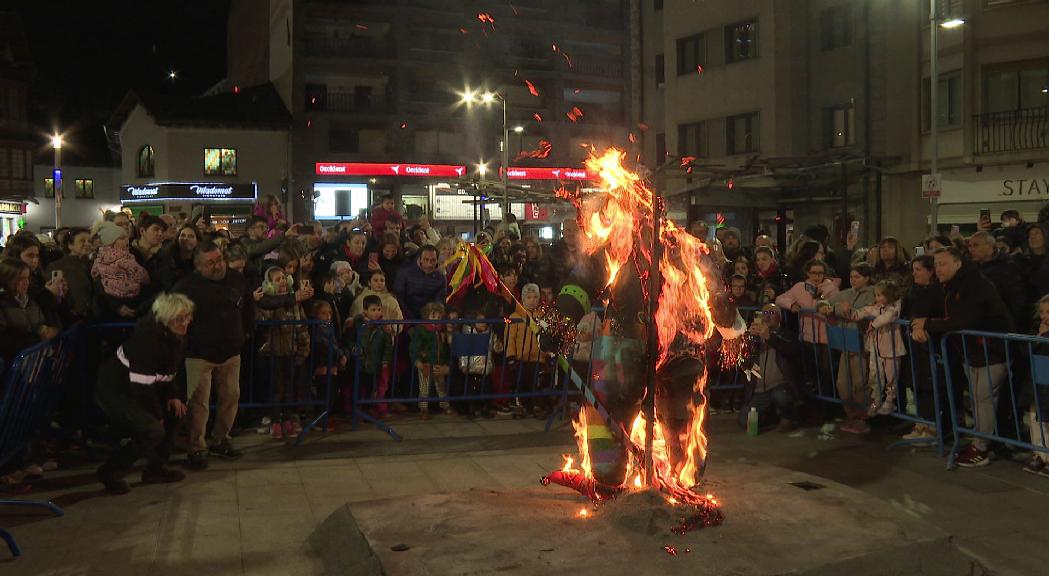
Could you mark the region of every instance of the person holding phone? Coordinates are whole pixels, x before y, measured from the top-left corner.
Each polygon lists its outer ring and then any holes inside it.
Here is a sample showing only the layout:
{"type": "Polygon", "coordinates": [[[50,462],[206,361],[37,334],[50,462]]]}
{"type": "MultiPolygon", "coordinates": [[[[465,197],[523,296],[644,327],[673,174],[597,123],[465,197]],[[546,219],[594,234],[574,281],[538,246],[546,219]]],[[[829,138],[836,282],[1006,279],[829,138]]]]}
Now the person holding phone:
{"type": "Polygon", "coordinates": [[[786,292],[776,298],[775,304],[782,309],[791,311],[799,315],[799,323],[802,342],[809,351],[805,354],[806,374],[819,373],[820,386],[830,386],[833,381],[830,372],[829,351],[827,345],[826,321],[816,313],[817,303],[822,300],[828,300],[839,292],[837,279],[827,279],[827,264],[820,259],[812,259],[804,267],[806,279],[797,283],[786,292]]]}

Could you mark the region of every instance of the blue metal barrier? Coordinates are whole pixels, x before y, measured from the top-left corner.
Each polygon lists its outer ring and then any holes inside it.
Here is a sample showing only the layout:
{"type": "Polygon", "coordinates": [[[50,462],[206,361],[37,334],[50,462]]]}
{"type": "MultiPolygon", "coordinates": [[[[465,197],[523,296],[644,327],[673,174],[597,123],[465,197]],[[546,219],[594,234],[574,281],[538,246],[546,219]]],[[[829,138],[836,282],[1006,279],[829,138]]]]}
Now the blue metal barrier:
{"type": "Polygon", "coordinates": [[[1006,334],[969,330],[945,333],[940,344],[947,368],[947,393],[950,405],[954,436],[953,444],[947,459],[948,470],[954,468],[962,433],[972,437],[979,446],[992,441],[1037,452],[1049,453],[1045,424],[1049,421],[1049,356],[1035,352],[1045,352],[1049,344],[1049,338],[1018,334],[1006,334]],[[1031,392],[1025,396],[1030,402],[1030,431],[1025,437],[1023,428],[1023,415],[1025,411],[1020,406],[1018,393],[1031,392]],[[1011,419],[1012,430],[1002,429],[1000,401],[1008,398],[1010,411],[1004,414],[1007,420],[1011,419]],[[958,366],[964,370],[965,383],[957,382],[950,366],[958,366]],[[972,419],[972,426],[965,420],[970,414],[972,419]]]}
{"type": "Polygon", "coordinates": [[[375,425],[397,441],[402,437],[384,421],[387,406],[391,404],[419,405],[424,409],[435,403],[443,409],[451,410],[452,406],[472,417],[481,414],[488,416],[494,405],[510,408],[516,418],[531,413],[535,399],[556,398],[560,401],[545,420],[547,431],[556,415],[566,416],[569,392],[561,378],[554,358],[540,351],[538,337],[529,319],[511,318],[364,321],[356,329],[353,350],[355,361],[353,388],[352,424],[355,428],[361,419],[375,425]],[[426,326],[436,326],[429,356],[438,362],[424,362],[421,368],[406,352],[417,329],[427,330],[426,326]],[[375,354],[382,354],[388,361],[376,363],[375,354]]]}
{"type": "MultiPolygon", "coordinates": [[[[260,320],[256,322],[256,328],[242,350],[241,377],[241,392],[237,411],[248,409],[279,411],[283,409],[314,409],[317,413],[301,427],[303,431],[297,435],[295,445],[300,445],[309,433],[319,425],[323,431],[327,431],[335,375],[338,371],[336,356],[338,341],[334,327],[330,323],[317,320],[304,319],[300,320],[260,320]],[[305,353],[296,349],[298,356],[286,358],[292,365],[289,371],[268,352],[266,344],[269,340],[271,331],[282,326],[303,326],[309,330],[305,353]],[[315,358],[313,343],[320,336],[328,341],[319,358],[315,358]],[[284,398],[276,399],[275,383],[285,380],[283,388],[292,390],[284,398]]],[[[109,354],[129,335],[135,324],[131,322],[94,323],[91,327],[112,349],[109,354]]],[[[218,393],[213,388],[211,409],[215,408],[214,396],[218,393]]],[[[85,345],[99,345],[96,340],[85,345]]]]}
{"type": "MultiPolygon", "coordinates": [[[[78,326],[49,341],[37,344],[21,352],[10,364],[4,373],[0,393],[0,468],[16,464],[30,446],[33,439],[48,422],[61,395],[65,379],[68,375],[70,365],[77,350],[81,333],[78,326]]],[[[64,514],[60,508],[51,502],[10,499],[0,499],[0,505],[46,508],[58,517],[64,514]]],[[[13,556],[20,556],[21,552],[14,538],[8,531],[0,527],[0,537],[6,542],[13,556]]]]}
{"type": "MultiPolygon", "coordinates": [[[[904,349],[898,351],[895,337],[890,336],[891,344],[887,350],[880,349],[878,339],[861,332],[851,320],[836,319],[841,325],[831,322],[813,309],[802,309],[797,314],[802,331],[802,339],[811,350],[813,362],[802,362],[803,379],[815,390],[810,396],[819,400],[843,405],[846,410],[855,412],[873,410],[873,404],[883,402],[887,386],[894,386],[896,391],[891,412],[882,415],[930,427],[935,431],[935,443],[939,454],[944,454],[944,429],[941,408],[941,381],[943,370],[933,344],[914,342],[909,321],[896,319],[891,323],[900,333],[904,349]],[[901,368],[905,362],[910,372],[910,386],[905,388],[901,376],[901,368]],[[914,403],[914,412],[908,410],[908,390],[914,403]],[[929,372],[927,378],[922,367],[927,363],[929,372]],[[931,415],[925,408],[932,403],[931,415]],[[865,402],[858,402],[857,398],[867,398],[865,402]],[[891,367],[893,374],[886,374],[891,367]]],[[[889,449],[902,445],[928,445],[928,439],[902,439],[890,445],[889,449]]]]}

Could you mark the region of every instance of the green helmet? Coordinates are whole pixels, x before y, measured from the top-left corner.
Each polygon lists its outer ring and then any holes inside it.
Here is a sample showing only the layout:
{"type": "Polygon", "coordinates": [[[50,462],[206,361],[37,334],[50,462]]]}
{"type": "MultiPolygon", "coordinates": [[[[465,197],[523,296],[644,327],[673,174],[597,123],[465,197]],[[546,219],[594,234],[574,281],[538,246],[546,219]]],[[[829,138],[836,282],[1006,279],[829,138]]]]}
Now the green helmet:
{"type": "Polygon", "coordinates": [[[580,286],[573,284],[569,284],[562,287],[557,298],[557,308],[568,317],[577,321],[590,311],[591,306],[589,294],[580,286]]]}

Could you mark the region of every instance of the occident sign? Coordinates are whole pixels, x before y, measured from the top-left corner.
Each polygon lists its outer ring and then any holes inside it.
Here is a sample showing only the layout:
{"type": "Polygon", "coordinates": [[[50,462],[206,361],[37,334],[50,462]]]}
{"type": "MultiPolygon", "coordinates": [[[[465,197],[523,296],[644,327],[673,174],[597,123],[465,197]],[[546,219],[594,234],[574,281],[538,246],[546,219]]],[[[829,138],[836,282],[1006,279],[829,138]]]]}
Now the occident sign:
{"type": "Polygon", "coordinates": [[[447,177],[454,178],[466,175],[466,167],[459,165],[447,165],[391,163],[332,163],[316,163],[314,172],[318,175],[375,176],[439,177],[447,177]]]}
{"type": "Polygon", "coordinates": [[[508,180],[548,180],[552,179],[559,180],[592,180],[596,179],[595,175],[584,169],[572,168],[535,168],[511,167],[507,174],[508,180]]]}

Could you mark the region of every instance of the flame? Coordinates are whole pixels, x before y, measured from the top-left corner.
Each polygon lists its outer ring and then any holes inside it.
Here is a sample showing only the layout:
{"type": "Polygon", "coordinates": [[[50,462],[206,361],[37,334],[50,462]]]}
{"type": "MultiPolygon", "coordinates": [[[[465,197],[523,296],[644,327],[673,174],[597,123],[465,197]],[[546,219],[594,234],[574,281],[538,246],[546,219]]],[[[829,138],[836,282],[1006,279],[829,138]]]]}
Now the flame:
{"type": "MultiPolygon", "coordinates": [[[[593,152],[585,164],[588,171],[598,176],[601,193],[571,199],[578,208],[583,250],[590,255],[601,253],[605,262],[606,288],[614,286],[625,269],[633,270],[642,282],[644,292],[647,296],[647,279],[652,267],[651,236],[653,211],[661,212],[654,194],[638,174],[623,167],[625,152],[612,147],[599,156],[593,152]]],[[[702,345],[713,333],[714,327],[709,305],[711,296],[699,261],[709,252],[703,243],[661,215],[659,240],[662,250],[658,263],[661,285],[654,321],[658,343],[657,368],[663,367],[677,348],[702,345]]],[[[695,401],[689,403],[690,421],[673,436],[658,418],[653,425],[652,454],[655,479],[645,478],[643,463],[630,459],[627,470],[627,488],[639,489],[653,484],[671,493],[674,501],[692,503],[703,500],[702,496],[690,492],[707,456],[707,438],[703,430],[706,414],[703,392],[707,382],[704,374],[693,385],[695,401]]],[[[580,470],[592,478],[586,435],[587,410],[581,410],[578,419],[573,423],[580,456],[580,470]]],[[[635,447],[646,447],[646,419],[640,412],[631,423],[629,437],[635,447]]],[[[566,469],[572,469],[572,460],[566,457],[566,469]]]]}
{"type": "Polygon", "coordinates": [[[577,515],[582,518],[585,518],[589,516],[589,512],[587,508],[583,507],[579,511],[577,515]]]}

